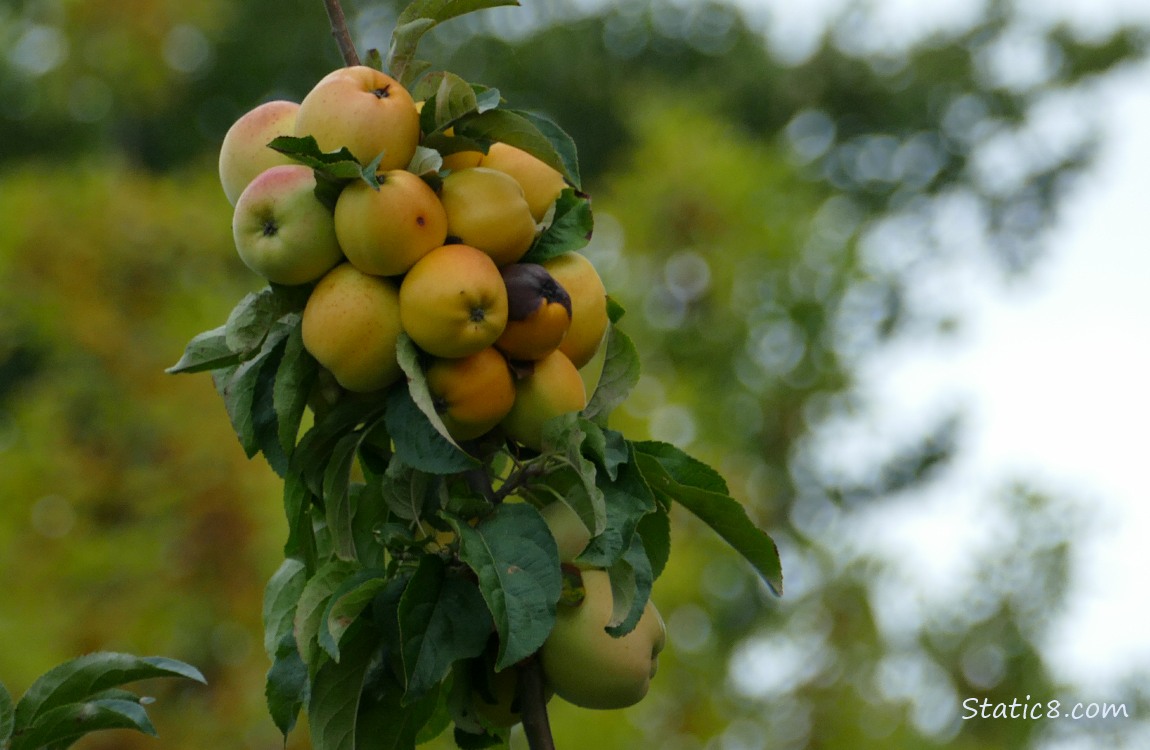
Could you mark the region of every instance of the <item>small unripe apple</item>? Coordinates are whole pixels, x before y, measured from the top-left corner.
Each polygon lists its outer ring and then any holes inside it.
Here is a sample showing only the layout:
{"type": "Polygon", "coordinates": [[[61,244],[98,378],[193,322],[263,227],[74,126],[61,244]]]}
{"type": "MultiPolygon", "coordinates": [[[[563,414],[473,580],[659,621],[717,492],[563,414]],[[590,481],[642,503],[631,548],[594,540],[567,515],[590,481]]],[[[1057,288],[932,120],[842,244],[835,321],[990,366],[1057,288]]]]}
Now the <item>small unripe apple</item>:
{"type": "Polygon", "coordinates": [[[301,102],[295,125],[296,136],[313,136],[321,150],[329,152],[346,147],[360,163],[366,165],[382,153],[383,158],[378,167],[382,171],[405,168],[413,157],[420,138],[419,114],[410,93],[395,79],[369,66],[353,66],[335,70],[320,80],[301,102]]]}
{"type": "Polygon", "coordinates": [[[316,185],[313,169],[302,165],[290,164],[273,167],[261,173],[242,192],[236,204],[233,216],[233,236],[239,256],[248,267],[271,282],[287,285],[298,285],[316,280],[342,260],[343,256],[336,237],[332,214],[318,199],[314,192],[316,185]]]}
{"type": "Polygon", "coordinates": [[[269,143],[277,137],[293,134],[299,104],[283,100],[273,100],[262,104],[244,114],[230,127],[224,137],[219,154],[218,167],[221,184],[229,203],[234,206],[245,187],[262,172],[274,166],[293,163],[290,158],[268,147],[269,143]]]}
{"type": "Polygon", "coordinates": [[[581,707],[593,709],[618,709],[636,704],[647,694],[651,679],[657,671],[659,654],[666,644],[666,627],[653,603],[648,603],[636,627],[627,635],[617,638],[605,632],[612,614],[613,600],[609,575],[604,570],[583,570],[581,574],[585,595],[577,605],[559,604],[554,628],[539,652],[545,679],[559,697],[581,707]]]}

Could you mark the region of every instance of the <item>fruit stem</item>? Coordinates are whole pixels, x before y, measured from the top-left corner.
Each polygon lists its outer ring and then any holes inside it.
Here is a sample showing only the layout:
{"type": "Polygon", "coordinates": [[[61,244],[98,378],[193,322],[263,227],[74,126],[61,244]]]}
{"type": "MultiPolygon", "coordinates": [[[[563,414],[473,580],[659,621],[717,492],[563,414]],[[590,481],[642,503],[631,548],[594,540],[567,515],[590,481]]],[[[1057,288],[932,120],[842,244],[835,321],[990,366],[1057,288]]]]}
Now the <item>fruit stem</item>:
{"type": "Polygon", "coordinates": [[[556,750],[547,712],[546,688],[540,663],[537,657],[531,657],[519,665],[521,712],[522,722],[530,750],[556,750]]]}
{"type": "Polygon", "coordinates": [[[323,0],[331,26],[332,34],[338,46],[344,62],[347,67],[359,66],[361,62],[353,42],[341,4],[339,0],[323,0]]]}

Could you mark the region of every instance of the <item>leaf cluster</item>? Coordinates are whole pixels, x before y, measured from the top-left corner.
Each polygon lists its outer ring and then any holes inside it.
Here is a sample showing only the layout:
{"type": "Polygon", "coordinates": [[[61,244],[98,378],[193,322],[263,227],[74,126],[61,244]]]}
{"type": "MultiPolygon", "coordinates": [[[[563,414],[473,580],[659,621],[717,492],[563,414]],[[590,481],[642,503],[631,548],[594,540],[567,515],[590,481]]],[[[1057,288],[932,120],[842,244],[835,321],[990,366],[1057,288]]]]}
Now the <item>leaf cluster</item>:
{"type": "Polygon", "coordinates": [[[175,660],[161,657],[139,657],[121,653],[99,652],[76,658],[53,668],[35,681],[17,703],[0,683],[0,750],[64,750],[89,733],[109,729],[132,729],[154,736],[156,731],[147,714],[146,707],[152,700],[122,688],[125,684],[152,678],[183,678],[205,683],[203,675],[193,667],[175,660]]]}

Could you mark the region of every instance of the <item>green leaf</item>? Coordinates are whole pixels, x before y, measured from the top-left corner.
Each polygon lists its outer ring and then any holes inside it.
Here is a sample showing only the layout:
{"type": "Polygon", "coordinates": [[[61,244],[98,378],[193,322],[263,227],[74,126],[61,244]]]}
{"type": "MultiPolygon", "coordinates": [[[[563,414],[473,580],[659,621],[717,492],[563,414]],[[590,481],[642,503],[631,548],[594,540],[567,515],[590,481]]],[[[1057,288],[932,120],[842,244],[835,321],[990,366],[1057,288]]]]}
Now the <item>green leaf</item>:
{"type": "Polygon", "coordinates": [[[525,503],[501,505],[474,527],[456,518],[448,518],[461,542],[460,557],[478,576],[480,590],[494,621],[499,637],[499,651],[495,669],[501,670],[532,654],[541,646],[553,627],[561,585],[557,547],[549,529],[535,508],[525,503]]]}
{"type": "Polygon", "coordinates": [[[265,588],[262,611],[262,619],[264,626],[264,650],[270,658],[274,658],[284,637],[292,635],[296,607],[307,580],[307,569],[303,562],[297,559],[287,558],[269,580],[265,588]]]}
{"type": "Polygon", "coordinates": [[[326,470],[336,444],[347,434],[363,426],[377,423],[385,408],[385,402],[376,395],[345,394],[333,407],[319,418],[300,440],[292,456],[292,469],[298,472],[314,495],[322,498],[326,470]]]}
{"type": "Polygon", "coordinates": [[[573,142],[563,131],[545,118],[515,110],[496,108],[461,118],[453,126],[456,137],[468,138],[480,142],[503,142],[528,152],[559,171],[575,188],[579,190],[579,176],[577,155],[573,142]]]}
{"type": "Polygon", "coordinates": [[[477,656],[483,651],[493,630],[493,623],[487,615],[483,597],[475,584],[448,572],[445,561],[434,554],[424,554],[400,601],[398,611],[401,663],[406,689],[404,703],[421,699],[445,678],[456,661],[477,656]]]}
{"type": "Polygon", "coordinates": [[[313,680],[308,702],[308,713],[312,750],[355,750],[357,725],[361,697],[367,676],[376,658],[380,634],[363,619],[357,619],[344,638],[343,658],[338,662],[328,660],[318,669],[313,680]]]}
{"type": "Polygon", "coordinates": [[[156,736],[155,729],[139,701],[119,699],[99,699],[89,701],[65,704],[44,712],[31,727],[16,734],[11,741],[11,750],[39,750],[50,747],[66,747],[79,738],[94,731],[116,729],[134,729],[150,736],[156,736]]]}
{"type": "Polygon", "coordinates": [[[343,560],[332,560],[321,567],[312,578],[307,581],[300,595],[293,623],[293,631],[299,653],[304,662],[314,669],[320,659],[319,643],[318,639],[330,599],[343,583],[359,570],[359,565],[343,560]]]}
{"type": "Polygon", "coordinates": [[[640,535],[632,535],[630,545],[624,555],[608,568],[613,598],[613,611],[606,630],[613,637],[620,637],[632,631],[641,617],[653,587],[654,575],[640,535]]]}
{"type": "Polygon", "coordinates": [[[541,263],[570,251],[580,250],[588,244],[593,231],[593,218],[589,196],[566,187],[556,200],[555,211],[551,222],[535,241],[521,262],[541,263]]]}
{"type": "Polygon", "coordinates": [[[273,405],[277,423],[279,444],[285,456],[290,459],[299,436],[300,425],[307,406],[308,398],[319,374],[319,364],[303,347],[301,319],[297,314],[290,325],[283,355],[277,368],[273,390],[273,405]]]}
{"type": "Polygon", "coordinates": [[[707,524],[748,561],[776,595],[781,595],[783,587],[782,571],[777,548],[771,538],[751,521],[742,505],[728,494],[726,484],[718,473],[710,467],[669,444],[654,441],[634,442],[637,462],[647,482],[656,493],[668,500],[676,501],[707,524]]]}
{"type": "Polygon", "coordinates": [[[274,419],[274,411],[270,406],[275,373],[282,356],[288,333],[287,327],[277,326],[263,338],[259,353],[227,372],[218,371],[217,387],[222,397],[230,420],[241,446],[249,458],[254,457],[262,448],[271,447],[272,453],[269,457],[269,463],[274,461],[278,453],[278,427],[272,431],[269,419],[274,419]]]}
{"type": "Polygon", "coordinates": [[[171,374],[204,372],[238,364],[240,360],[240,355],[232,351],[228,345],[225,330],[226,326],[220,326],[214,329],[200,333],[192,338],[187,345],[183,354],[176,364],[166,369],[165,372],[171,374]]]}
{"type": "Polygon", "coordinates": [[[288,537],[284,547],[284,557],[301,559],[309,573],[314,571],[317,564],[317,544],[312,519],[311,510],[315,498],[299,471],[290,471],[284,479],[283,502],[288,528],[288,537]]]}
{"type": "Polygon", "coordinates": [[[269,142],[268,147],[300,163],[337,180],[354,180],[362,177],[363,167],[348,148],[344,147],[332,152],[323,152],[314,137],[308,135],[303,137],[287,136],[279,136],[269,142]]]}
{"type": "Polygon", "coordinates": [[[340,645],[347,630],[372,601],[378,592],[384,588],[388,581],[383,572],[378,570],[362,570],[345,580],[332,594],[324,611],[318,634],[319,645],[335,660],[339,661],[341,657],[340,645]]]}
{"type": "Polygon", "coordinates": [[[606,511],[606,523],[601,533],[593,537],[588,546],[578,557],[580,563],[600,568],[608,568],[620,559],[632,544],[632,539],[641,520],[656,509],[655,497],[634,462],[621,465],[615,479],[600,474],[596,483],[604,495],[606,511]]]}
{"type": "Polygon", "coordinates": [[[424,738],[430,722],[438,723],[438,711],[444,691],[437,685],[420,700],[405,704],[401,700],[403,692],[390,670],[376,669],[371,672],[360,704],[356,727],[357,747],[372,750],[413,750],[441,733],[443,726],[432,737],[424,738]]]}
{"type": "Polygon", "coordinates": [[[642,539],[644,547],[651,565],[653,578],[657,580],[662,573],[669,559],[671,542],[670,535],[670,518],[665,509],[657,505],[655,512],[650,513],[642,517],[638,524],[636,531],[642,539]]]}
{"type": "Polygon", "coordinates": [[[434,398],[430,392],[425,374],[420,362],[421,356],[417,347],[406,333],[401,333],[397,343],[397,360],[407,379],[407,387],[411,399],[439,435],[457,449],[458,445],[450,435],[437,411],[434,398]]]}
{"type": "Polygon", "coordinates": [[[440,433],[413,399],[410,390],[401,383],[389,390],[386,414],[386,425],[395,445],[395,456],[404,463],[418,470],[434,474],[448,474],[460,472],[479,466],[479,462],[440,433]]]}
{"type": "Polygon", "coordinates": [[[364,436],[364,431],[356,431],[343,436],[335,445],[325,471],[322,497],[326,516],[328,530],[331,534],[334,551],[337,557],[346,560],[356,560],[354,525],[354,508],[349,491],[350,475],[355,459],[364,436]]]}
{"type": "Polygon", "coordinates": [[[111,652],[97,652],[68,661],[52,669],[34,681],[16,706],[14,716],[14,731],[19,732],[33,725],[42,713],[67,704],[81,702],[102,691],[140,680],[163,677],[179,677],[206,683],[203,675],[194,667],[179,661],[163,657],[143,657],[111,652]]]}
{"type": "Polygon", "coordinates": [[[437,497],[440,484],[438,477],[416,470],[397,459],[392,462],[381,482],[381,492],[383,500],[393,515],[406,521],[419,521],[431,510],[437,497]]]}
{"type": "Polygon", "coordinates": [[[607,349],[603,369],[596,388],[582,414],[599,425],[605,426],[612,411],[624,402],[640,378],[640,358],[634,343],[617,327],[613,325],[608,328],[606,345],[607,349]]]}
{"type": "Polygon", "coordinates": [[[0,683],[0,747],[2,747],[4,742],[10,737],[14,729],[15,722],[13,698],[1,681],[0,683]]]}
{"type": "Polygon", "coordinates": [[[410,88],[413,80],[409,68],[415,60],[415,53],[422,36],[440,23],[473,11],[507,5],[518,5],[518,0],[414,0],[406,6],[397,19],[385,65],[386,69],[404,85],[410,88]]]}
{"type": "Polygon", "coordinates": [[[309,676],[307,666],[299,655],[294,638],[289,631],[283,638],[274,652],[272,665],[267,673],[265,685],[265,699],[270,714],[276,726],[285,738],[294,729],[301,709],[307,702],[310,690],[309,676]]]}

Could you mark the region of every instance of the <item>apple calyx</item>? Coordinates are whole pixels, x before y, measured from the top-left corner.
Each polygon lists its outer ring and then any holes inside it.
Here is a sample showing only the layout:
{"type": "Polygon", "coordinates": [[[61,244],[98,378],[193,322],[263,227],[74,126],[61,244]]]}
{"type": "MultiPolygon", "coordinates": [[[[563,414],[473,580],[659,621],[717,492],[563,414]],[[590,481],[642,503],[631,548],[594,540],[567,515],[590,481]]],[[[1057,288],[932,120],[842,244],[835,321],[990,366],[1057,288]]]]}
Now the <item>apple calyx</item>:
{"type": "Polygon", "coordinates": [[[574,608],[582,605],[586,595],[586,590],[584,586],[581,570],[577,566],[570,563],[561,563],[562,591],[558,603],[561,606],[574,608]]]}

